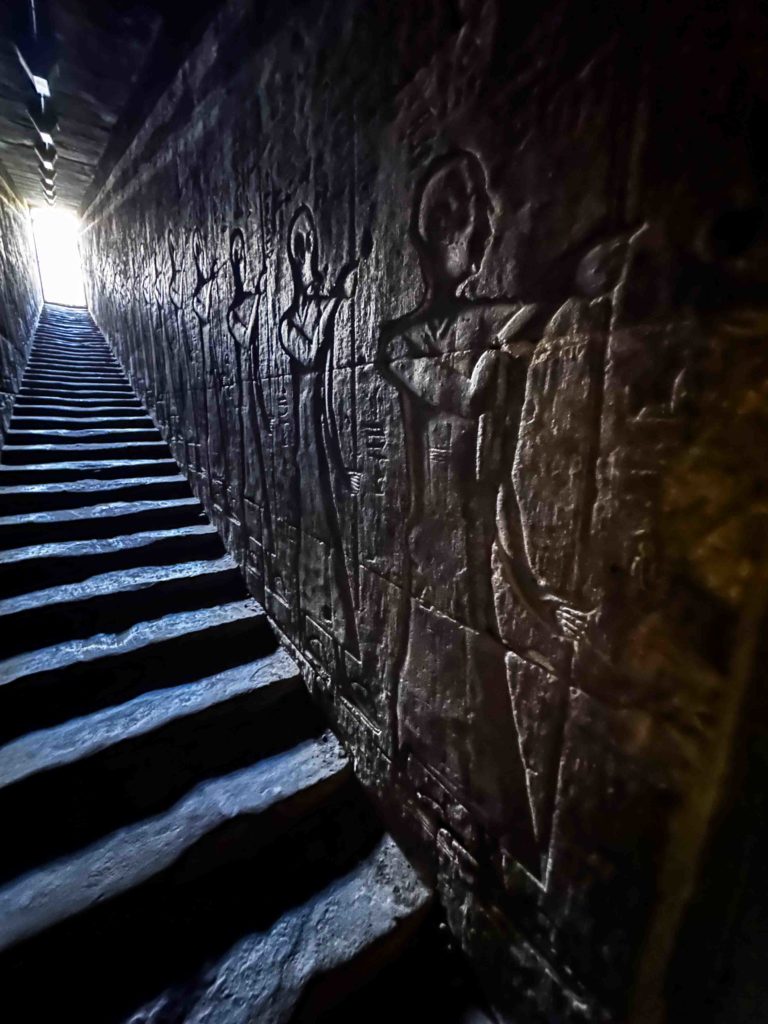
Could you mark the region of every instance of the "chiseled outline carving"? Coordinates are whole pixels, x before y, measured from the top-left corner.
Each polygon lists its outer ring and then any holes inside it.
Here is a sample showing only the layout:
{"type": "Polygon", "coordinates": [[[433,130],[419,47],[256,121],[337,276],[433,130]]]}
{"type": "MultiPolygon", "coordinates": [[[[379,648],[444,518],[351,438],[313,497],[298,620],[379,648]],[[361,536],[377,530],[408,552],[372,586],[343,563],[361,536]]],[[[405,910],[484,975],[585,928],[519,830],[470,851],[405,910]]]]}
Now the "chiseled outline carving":
{"type": "MultiPolygon", "coordinates": [[[[255,446],[261,494],[262,532],[261,540],[265,552],[273,550],[272,535],[272,520],[264,441],[272,433],[271,420],[267,411],[260,370],[260,354],[261,308],[267,273],[266,263],[263,263],[253,290],[247,289],[247,251],[244,233],[238,226],[230,234],[230,264],[234,286],[232,298],[227,309],[226,319],[228,331],[235,342],[237,365],[236,381],[239,389],[239,410],[243,443],[243,486],[245,482],[245,453],[243,355],[247,351],[251,360],[252,402],[249,407],[254,418],[251,433],[255,446]]],[[[268,560],[265,558],[264,569],[268,573],[268,560]]]]}
{"type": "MultiPolygon", "coordinates": [[[[493,237],[492,210],[483,164],[471,151],[458,151],[433,160],[416,190],[409,231],[423,271],[424,295],[415,310],[382,325],[377,362],[382,373],[398,390],[404,424],[409,475],[409,512],[407,520],[401,646],[395,671],[397,690],[394,723],[401,752],[423,745],[417,730],[430,731],[429,714],[439,730],[451,695],[438,692],[442,680],[455,677],[460,666],[477,689],[473,697],[487,703],[477,711],[475,729],[481,728],[490,708],[508,700],[503,639],[493,600],[492,559],[494,550],[502,567],[505,583],[520,604],[557,636],[580,639],[590,617],[543,588],[532,568],[527,549],[525,529],[512,473],[533,342],[519,340],[542,314],[536,306],[502,300],[465,297],[464,287],[478,274],[493,237]],[[424,683],[424,664],[432,609],[455,620],[454,636],[447,643],[431,643],[430,682],[424,683]],[[498,655],[489,654],[483,635],[497,640],[498,655]],[[499,692],[482,694],[484,684],[499,692]]],[[[478,750],[446,751],[450,787],[461,789],[476,768],[478,750]]],[[[482,738],[457,719],[443,738],[446,745],[483,746],[482,738]]],[[[508,771],[524,789],[521,763],[508,771]]],[[[454,693],[459,704],[465,698],[467,712],[473,715],[472,697],[454,693]]],[[[503,799],[503,783],[497,783],[496,797],[503,799]]]]}
{"type": "Polygon", "coordinates": [[[208,359],[213,288],[220,269],[216,256],[211,259],[209,266],[204,240],[199,227],[195,226],[192,230],[189,241],[191,249],[195,278],[191,293],[191,305],[198,325],[201,362],[203,405],[203,431],[200,440],[200,450],[207,452],[207,462],[206,467],[200,466],[201,471],[204,467],[210,483],[211,471],[209,435],[210,427],[210,415],[208,398],[209,374],[208,359]]]}
{"type": "Polygon", "coordinates": [[[292,217],[288,232],[288,254],[293,290],[291,303],[280,319],[279,330],[280,345],[289,356],[294,385],[295,460],[299,475],[298,495],[301,523],[298,533],[298,563],[301,587],[304,571],[305,534],[317,535],[327,545],[330,563],[331,606],[325,622],[317,616],[317,610],[309,608],[303,610],[326,633],[334,619],[334,608],[339,609],[343,621],[342,635],[334,638],[341,648],[359,660],[360,654],[355,605],[344,548],[339,505],[343,493],[354,494],[359,489],[360,474],[349,470],[344,462],[333,404],[332,378],[335,323],[341,304],[354,296],[358,260],[347,263],[340,271],[334,284],[326,291],[325,274],[320,270],[317,232],[313,215],[308,206],[302,204],[292,217]]]}

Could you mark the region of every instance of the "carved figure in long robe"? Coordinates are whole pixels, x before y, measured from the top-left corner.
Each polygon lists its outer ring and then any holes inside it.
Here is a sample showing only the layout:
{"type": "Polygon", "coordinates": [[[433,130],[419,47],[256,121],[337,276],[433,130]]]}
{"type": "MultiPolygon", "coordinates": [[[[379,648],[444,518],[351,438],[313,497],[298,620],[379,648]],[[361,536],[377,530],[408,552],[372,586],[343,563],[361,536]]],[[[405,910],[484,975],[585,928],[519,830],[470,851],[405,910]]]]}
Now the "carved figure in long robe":
{"type": "Polygon", "coordinates": [[[319,268],[317,231],[311,211],[304,205],[293,216],[288,231],[288,252],[293,288],[292,301],[280,321],[280,344],[290,358],[293,380],[296,459],[300,513],[298,568],[303,612],[352,656],[359,659],[359,644],[353,595],[343,542],[340,507],[343,496],[357,491],[360,475],[349,471],[343,458],[332,397],[333,350],[335,321],[342,303],[354,295],[356,262],[343,267],[331,289],[324,291],[325,279],[319,268]]]}

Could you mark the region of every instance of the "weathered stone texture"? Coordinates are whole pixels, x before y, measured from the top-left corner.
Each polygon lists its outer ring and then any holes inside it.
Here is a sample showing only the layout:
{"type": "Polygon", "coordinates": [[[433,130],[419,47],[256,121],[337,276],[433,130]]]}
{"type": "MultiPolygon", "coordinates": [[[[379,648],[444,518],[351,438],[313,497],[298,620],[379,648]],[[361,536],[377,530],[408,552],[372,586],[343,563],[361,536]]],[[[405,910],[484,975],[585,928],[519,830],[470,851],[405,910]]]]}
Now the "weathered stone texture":
{"type": "Polygon", "coordinates": [[[268,612],[300,658],[310,688],[327,706],[363,777],[420,863],[436,878],[451,920],[501,1012],[516,1020],[653,1021],[661,1014],[664,973],[720,791],[741,701],[749,683],[765,577],[766,293],[765,25],[749,4],[543,4],[526,7],[488,0],[470,2],[253,4],[234,0],[219,15],[89,209],[85,248],[91,306],[268,612]]]}
{"type": "Polygon", "coordinates": [[[35,326],[42,304],[42,295],[29,216],[26,206],[18,199],[6,175],[0,165],[0,442],[8,426],[13,398],[19,388],[35,326]]]}

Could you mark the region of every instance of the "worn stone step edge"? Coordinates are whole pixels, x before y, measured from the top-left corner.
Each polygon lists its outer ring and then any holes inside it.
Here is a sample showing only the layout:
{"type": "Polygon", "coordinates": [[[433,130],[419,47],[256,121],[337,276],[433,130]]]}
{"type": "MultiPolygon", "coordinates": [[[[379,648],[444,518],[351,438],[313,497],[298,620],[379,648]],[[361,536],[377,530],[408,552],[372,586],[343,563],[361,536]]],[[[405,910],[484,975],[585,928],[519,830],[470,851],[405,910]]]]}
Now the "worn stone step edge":
{"type": "Polygon", "coordinates": [[[32,484],[15,484],[11,486],[0,486],[0,507],[7,515],[15,515],[71,509],[106,503],[111,500],[126,502],[153,500],[165,500],[187,497],[190,493],[190,486],[186,477],[176,476],[153,476],[66,480],[32,484]]]}
{"type": "Polygon", "coordinates": [[[34,401],[26,404],[20,403],[13,407],[13,419],[34,420],[44,420],[53,419],[69,423],[79,420],[95,421],[102,420],[152,420],[151,416],[141,407],[138,401],[128,406],[97,406],[86,407],[55,403],[42,406],[34,401]]]}
{"type": "Polygon", "coordinates": [[[33,468],[39,466],[59,467],[74,464],[81,461],[101,461],[115,464],[136,459],[165,459],[170,457],[170,449],[161,436],[159,439],[139,440],[120,440],[90,443],[76,442],[69,444],[50,444],[22,445],[6,443],[0,451],[0,465],[19,468],[33,468]]]}
{"type": "Polygon", "coordinates": [[[37,494],[87,494],[99,490],[117,490],[123,487],[174,482],[179,483],[187,483],[186,477],[177,472],[174,476],[137,476],[122,478],[118,480],[53,480],[46,483],[33,483],[25,487],[8,487],[0,486],[0,509],[4,497],[8,497],[12,494],[22,496],[28,495],[32,497],[37,494]]]}
{"type": "Polygon", "coordinates": [[[183,638],[186,634],[238,621],[249,620],[261,623],[265,622],[265,612],[255,600],[248,599],[210,608],[172,614],[139,623],[117,634],[102,633],[86,639],[65,642],[13,657],[0,662],[0,688],[32,675],[52,675],[75,665],[84,665],[103,658],[117,657],[144,649],[149,650],[154,644],[183,638]]]}
{"type": "Polygon", "coordinates": [[[85,412],[89,410],[102,409],[111,411],[122,410],[140,410],[146,413],[138,398],[120,399],[89,398],[87,399],[70,397],[63,401],[61,396],[49,397],[17,395],[13,408],[26,408],[65,409],[71,412],[81,410],[85,412]]]}
{"type": "Polygon", "coordinates": [[[267,703],[279,699],[287,693],[300,690],[303,685],[296,664],[286,651],[279,649],[253,661],[168,689],[150,690],[123,704],[103,709],[53,727],[26,734],[0,748],[0,787],[8,787],[34,775],[82,760],[115,745],[152,732],[165,725],[248,693],[262,692],[267,703]]]}
{"type": "Polygon", "coordinates": [[[161,459],[93,460],[75,460],[67,462],[14,465],[0,464],[0,478],[26,473],[31,477],[41,477],[48,473],[72,472],[77,473],[102,472],[107,469],[115,470],[122,469],[134,469],[139,470],[143,467],[167,468],[174,476],[178,473],[178,466],[169,456],[161,459]]]}
{"type": "Polygon", "coordinates": [[[9,427],[9,432],[27,432],[54,433],[58,431],[68,436],[79,431],[103,432],[124,430],[159,430],[148,414],[141,416],[96,417],[16,416],[12,416],[9,427]],[[41,421],[45,421],[43,426],[34,425],[41,421]]]}
{"type": "Polygon", "coordinates": [[[42,527],[54,526],[58,523],[115,517],[149,514],[160,510],[199,507],[201,516],[204,514],[197,498],[191,496],[176,499],[122,502],[116,502],[107,504],[87,506],[80,508],[32,512],[0,517],[0,534],[4,528],[14,528],[20,526],[38,524],[42,527]]]}
{"type": "Polygon", "coordinates": [[[89,848],[31,872],[0,890],[0,948],[7,948],[51,926],[140,885],[177,862],[181,856],[203,837],[231,820],[263,814],[299,795],[304,796],[330,782],[339,785],[349,777],[350,765],[337,740],[328,731],[318,740],[304,741],[291,750],[225,776],[204,781],[167,812],[122,829],[89,848]]]}
{"type": "Polygon", "coordinates": [[[6,445],[11,448],[47,446],[54,447],[61,445],[71,446],[85,444],[100,445],[137,442],[142,443],[150,443],[162,440],[162,436],[156,427],[138,427],[102,429],[85,429],[81,427],[57,430],[53,429],[30,429],[24,430],[15,428],[12,423],[6,435],[6,445]]]}
{"type": "MultiPolygon", "coordinates": [[[[312,995],[330,985],[328,994],[338,998],[339,972],[350,971],[350,988],[356,992],[388,963],[393,961],[425,922],[433,899],[390,836],[384,835],[370,854],[307,900],[284,912],[267,930],[246,935],[216,961],[205,964],[205,984],[196,985],[194,1001],[184,1013],[184,1024],[286,1024],[312,995]]],[[[133,1020],[162,1021],[165,995],[144,1006],[133,1020]]],[[[403,1020],[409,1016],[404,1003],[403,1020]]]]}
{"type": "MultiPolygon", "coordinates": [[[[115,552],[150,546],[164,540],[172,540],[185,537],[193,538],[218,536],[216,529],[209,523],[205,524],[123,534],[112,537],[91,540],[55,541],[25,546],[10,550],[0,551],[0,565],[22,564],[40,560],[94,558],[115,552]]],[[[7,602],[0,599],[0,608],[7,602]]]]}
{"type": "MultiPolygon", "coordinates": [[[[115,594],[130,594],[150,589],[159,584],[177,580],[195,581],[231,573],[234,580],[238,580],[238,567],[229,554],[216,558],[197,558],[192,561],[176,563],[172,565],[141,565],[131,569],[119,569],[113,572],[102,572],[79,583],[71,583],[5,598],[0,603],[0,625],[4,616],[39,608],[46,610],[54,604],[78,604],[82,601],[90,601],[98,597],[108,597],[115,594]]],[[[0,680],[8,670],[16,658],[11,658],[0,663],[0,680]]],[[[26,658],[27,654],[19,654],[18,658],[26,658]]]]}

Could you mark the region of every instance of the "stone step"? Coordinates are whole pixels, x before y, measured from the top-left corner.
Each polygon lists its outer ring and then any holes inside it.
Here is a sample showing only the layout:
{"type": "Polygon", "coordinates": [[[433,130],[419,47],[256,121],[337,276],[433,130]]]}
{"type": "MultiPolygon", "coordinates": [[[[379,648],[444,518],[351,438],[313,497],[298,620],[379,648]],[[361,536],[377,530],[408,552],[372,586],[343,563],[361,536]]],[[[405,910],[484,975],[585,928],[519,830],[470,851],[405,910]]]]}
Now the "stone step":
{"type": "Polygon", "coordinates": [[[129,501],[164,500],[189,497],[190,491],[189,482],[180,475],[156,478],[149,476],[135,476],[127,479],[105,480],[90,479],[11,487],[2,485],[3,479],[0,473],[0,508],[9,515],[57,509],[71,509],[114,501],[129,501]]]}
{"type": "Polygon", "coordinates": [[[59,510],[36,512],[0,517],[0,550],[51,543],[112,537],[154,530],[177,528],[193,525],[209,525],[198,500],[192,496],[169,500],[145,501],[116,501],[111,503],[59,510]]]}
{"type": "Polygon", "coordinates": [[[144,476],[175,476],[178,472],[178,466],[171,457],[163,459],[138,459],[103,461],[86,460],[48,464],[18,466],[8,466],[0,464],[0,488],[25,484],[51,483],[84,480],[105,480],[144,476]]]}
{"type": "Polygon", "coordinates": [[[22,737],[0,749],[0,817],[5,821],[25,821],[14,842],[0,846],[0,878],[4,882],[30,868],[95,841],[121,827],[166,810],[203,779],[240,769],[322,732],[319,719],[303,687],[294,662],[281,650],[272,654],[174,688],[144,695],[125,704],[22,737]],[[27,814],[30,807],[38,809],[35,815],[27,814]]]}
{"type": "Polygon", "coordinates": [[[91,372],[86,377],[91,378],[96,378],[95,382],[81,379],[73,379],[68,372],[62,372],[54,375],[49,374],[46,380],[30,380],[28,374],[24,375],[20,390],[47,390],[56,391],[63,390],[68,393],[80,391],[105,390],[132,390],[131,386],[123,374],[119,373],[112,375],[91,372]]]}
{"type": "Polygon", "coordinates": [[[115,438],[112,443],[100,443],[78,442],[67,444],[12,444],[10,438],[0,451],[0,464],[29,467],[46,464],[67,464],[75,460],[123,462],[129,459],[168,459],[170,452],[168,446],[162,439],[145,441],[129,439],[122,440],[115,438]]]}
{"type": "Polygon", "coordinates": [[[72,354],[94,350],[111,353],[111,349],[98,335],[86,334],[78,334],[77,336],[59,331],[45,331],[37,335],[32,350],[36,351],[54,349],[66,351],[72,354]]]}
{"type": "Polygon", "coordinates": [[[112,411],[135,410],[141,410],[146,413],[138,399],[129,397],[107,398],[85,398],[81,396],[50,396],[18,395],[14,403],[14,411],[28,409],[41,410],[45,412],[52,407],[74,410],[105,409],[112,411]]]}
{"type": "Polygon", "coordinates": [[[98,384],[121,384],[128,386],[126,375],[119,370],[109,370],[93,371],[77,373],[71,370],[32,370],[28,368],[22,380],[22,385],[27,388],[45,384],[56,384],[63,383],[82,386],[98,384]]]}
{"type": "Polygon", "coordinates": [[[438,1021],[444,1024],[492,1024],[468,999],[464,989],[446,969],[459,973],[459,965],[440,956],[439,933],[433,924],[430,896],[390,837],[381,837],[368,854],[301,903],[287,908],[265,928],[252,931],[217,957],[132,1013],[129,1020],[146,1024],[257,1024],[319,1024],[380,1024],[399,1019],[412,1023],[438,1021]],[[403,978],[387,978],[414,947],[419,963],[403,978]]]}
{"type": "Polygon", "coordinates": [[[12,415],[9,429],[13,431],[61,431],[62,436],[81,430],[107,431],[127,429],[132,430],[157,430],[153,420],[146,414],[131,413],[115,417],[103,416],[84,417],[80,416],[34,416],[12,415]]]}
{"type": "Polygon", "coordinates": [[[75,428],[54,430],[32,429],[25,431],[15,428],[12,423],[6,435],[6,445],[15,448],[19,446],[34,446],[45,445],[52,446],[65,445],[69,446],[80,445],[113,444],[139,442],[153,442],[163,440],[157,427],[127,427],[104,429],[85,429],[78,423],[75,428]]]}
{"type": "Polygon", "coordinates": [[[125,419],[152,420],[137,400],[129,405],[112,403],[108,405],[86,406],[68,403],[53,403],[39,405],[33,402],[18,402],[14,404],[12,422],[18,419],[34,418],[71,420],[76,419],[125,419]]]}
{"type": "Polygon", "coordinates": [[[101,365],[107,365],[117,367],[121,365],[118,359],[108,350],[87,355],[74,353],[57,353],[34,346],[31,351],[28,366],[37,363],[50,363],[55,366],[60,364],[77,369],[84,366],[101,365]]]}
{"type": "Polygon", "coordinates": [[[33,351],[24,372],[65,374],[85,375],[104,372],[111,373],[123,373],[122,368],[115,358],[103,357],[99,359],[90,358],[86,359],[75,359],[67,360],[62,357],[44,357],[33,351]]]}
{"type": "Polygon", "coordinates": [[[60,361],[44,361],[33,358],[28,362],[24,375],[37,376],[41,375],[46,376],[53,375],[60,379],[77,380],[86,377],[96,376],[96,377],[117,375],[121,378],[125,376],[123,369],[115,361],[87,361],[79,360],[70,362],[60,361]]]}
{"type": "Polygon", "coordinates": [[[243,582],[238,569],[228,561],[203,561],[186,561],[173,566],[143,567],[116,573],[107,573],[80,583],[37,591],[0,601],[0,627],[10,630],[3,644],[3,655],[9,658],[32,652],[40,646],[42,636],[49,645],[77,639],[87,639],[96,632],[117,632],[126,630],[145,620],[161,615],[197,610],[242,598],[243,582]],[[38,606],[24,607],[21,596],[56,601],[50,608],[38,606]],[[107,583],[109,576],[112,588],[102,596],[95,596],[107,583]]]}
{"type": "Polygon", "coordinates": [[[0,552],[0,590],[3,594],[2,607],[9,601],[20,610],[25,604],[20,598],[34,591],[44,591],[48,600],[55,600],[49,588],[61,588],[65,591],[61,599],[66,598],[66,589],[79,590],[74,584],[84,584],[106,573],[113,577],[113,585],[119,587],[118,574],[141,569],[150,572],[179,563],[196,562],[222,558],[224,548],[214,528],[208,523],[91,540],[79,540],[42,544],[0,552]]]}
{"type": "Polygon", "coordinates": [[[122,632],[72,640],[0,661],[0,743],[128,700],[140,694],[177,685],[275,651],[276,641],[262,608],[250,599],[222,605],[166,615],[158,619],[142,622],[122,632]]]}
{"type": "Polygon", "coordinates": [[[132,397],[134,393],[130,386],[124,384],[116,385],[100,385],[87,388],[79,385],[71,385],[63,384],[32,386],[23,384],[19,391],[19,397],[26,398],[64,398],[84,399],[132,397]]]}
{"type": "Polygon", "coordinates": [[[74,341],[57,340],[52,338],[47,338],[36,344],[31,351],[36,355],[86,360],[93,358],[108,358],[114,356],[109,348],[102,343],[96,342],[81,343],[74,341]]]}
{"type": "Polygon", "coordinates": [[[251,852],[276,839],[275,831],[310,815],[327,801],[331,793],[348,782],[352,770],[339,744],[329,732],[319,739],[302,741],[293,748],[241,770],[203,782],[165,812],[114,833],[78,853],[32,871],[0,890],[0,950],[5,950],[63,922],[105,907],[112,901],[179,867],[184,876],[204,876],[213,862],[220,869],[227,860],[241,857],[244,848],[251,852]],[[221,839],[228,834],[236,838],[239,831],[239,842],[230,842],[229,852],[221,839]]]}

